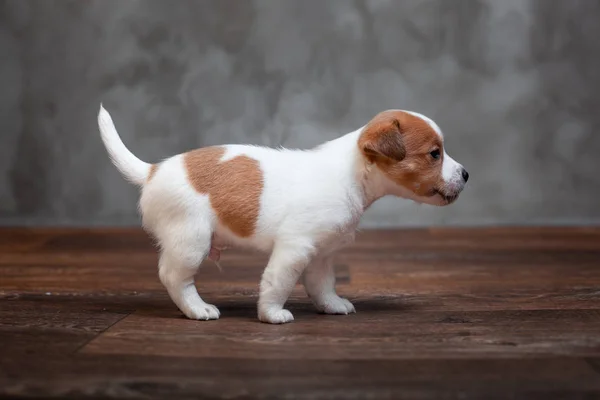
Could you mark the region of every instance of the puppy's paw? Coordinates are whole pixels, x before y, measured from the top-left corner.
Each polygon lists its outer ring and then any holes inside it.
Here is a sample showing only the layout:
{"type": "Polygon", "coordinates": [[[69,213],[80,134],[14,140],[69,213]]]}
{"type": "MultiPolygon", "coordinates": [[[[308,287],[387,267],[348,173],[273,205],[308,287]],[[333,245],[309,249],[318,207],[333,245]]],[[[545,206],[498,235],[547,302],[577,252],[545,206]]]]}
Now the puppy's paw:
{"type": "Polygon", "coordinates": [[[213,305],[205,303],[195,305],[184,311],[184,313],[189,319],[200,320],[216,320],[220,318],[220,313],[217,307],[213,305]]]}
{"type": "Polygon", "coordinates": [[[345,315],[356,312],[354,307],[352,303],[348,300],[344,298],[337,296],[333,296],[325,299],[317,305],[317,309],[322,312],[328,314],[340,314],[345,315]]]}
{"type": "Polygon", "coordinates": [[[294,318],[291,312],[285,309],[268,309],[266,310],[259,311],[259,320],[262,322],[274,324],[282,324],[290,322],[294,320],[294,318]]]}

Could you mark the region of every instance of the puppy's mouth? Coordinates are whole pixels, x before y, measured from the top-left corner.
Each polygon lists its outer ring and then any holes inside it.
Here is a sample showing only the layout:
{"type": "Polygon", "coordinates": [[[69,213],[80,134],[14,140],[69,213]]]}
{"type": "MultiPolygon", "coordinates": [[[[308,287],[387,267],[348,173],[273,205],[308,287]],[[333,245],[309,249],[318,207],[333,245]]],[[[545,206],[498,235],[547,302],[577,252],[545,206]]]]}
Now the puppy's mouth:
{"type": "Polygon", "coordinates": [[[459,195],[460,192],[450,193],[446,193],[436,188],[432,190],[432,196],[439,195],[442,199],[446,205],[452,204],[454,202],[458,199],[459,195]]]}

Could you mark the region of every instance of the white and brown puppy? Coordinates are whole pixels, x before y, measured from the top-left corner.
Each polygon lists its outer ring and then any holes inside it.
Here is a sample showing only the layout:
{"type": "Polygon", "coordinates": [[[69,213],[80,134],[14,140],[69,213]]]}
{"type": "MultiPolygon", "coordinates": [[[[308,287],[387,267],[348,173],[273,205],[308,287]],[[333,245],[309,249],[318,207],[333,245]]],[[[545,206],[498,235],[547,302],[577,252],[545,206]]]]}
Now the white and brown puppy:
{"type": "Polygon", "coordinates": [[[258,319],[270,323],[285,323],[293,320],[293,315],[283,307],[298,279],[302,277],[306,291],[318,310],[330,314],[346,314],[356,311],[351,303],[336,294],[332,257],[334,251],[352,242],[361,215],[376,200],[389,194],[432,205],[443,206],[452,203],[463,189],[468,178],[466,170],[445,152],[442,132],[432,120],[414,112],[390,110],[378,114],[364,127],[310,150],[290,150],[241,145],[228,145],[203,148],[174,156],[156,164],[143,162],[130,152],[122,142],[108,112],[101,106],[98,118],[101,135],[113,162],[126,178],[141,187],[140,207],[144,228],[156,238],[160,245],[159,277],[174,302],[188,318],[200,320],[218,319],[220,314],[216,307],[203,301],[196,289],[194,278],[200,264],[207,256],[218,261],[220,249],[232,246],[252,248],[272,253],[259,285],[258,319]]]}

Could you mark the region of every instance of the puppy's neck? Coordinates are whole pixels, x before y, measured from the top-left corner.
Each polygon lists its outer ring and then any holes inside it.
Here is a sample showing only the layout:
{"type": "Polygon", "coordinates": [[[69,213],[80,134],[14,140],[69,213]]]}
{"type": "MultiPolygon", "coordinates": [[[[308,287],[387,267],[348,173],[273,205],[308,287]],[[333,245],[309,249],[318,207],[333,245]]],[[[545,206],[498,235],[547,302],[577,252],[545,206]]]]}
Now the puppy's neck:
{"type": "Polygon", "coordinates": [[[351,181],[351,188],[358,195],[363,212],[377,200],[389,194],[387,190],[388,185],[386,179],[377,167],[366,159],[358,147],[358,140],[364,127],[361,128],[347,134],[331,141],[325,143],[317,148],[316,151],[327,153],[328,158],[333,160],[334,167],[340,175],[349,177],[351,181]]]}

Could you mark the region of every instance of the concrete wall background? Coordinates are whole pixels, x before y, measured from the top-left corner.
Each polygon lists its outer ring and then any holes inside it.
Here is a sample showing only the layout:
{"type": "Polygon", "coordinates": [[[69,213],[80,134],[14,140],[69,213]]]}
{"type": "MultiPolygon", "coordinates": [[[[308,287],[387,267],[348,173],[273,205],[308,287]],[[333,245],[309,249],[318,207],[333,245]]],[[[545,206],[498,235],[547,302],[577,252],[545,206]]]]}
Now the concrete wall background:
{"type": "Polygon", "coordinates": [[[138,225],[136,189],[125,182],[110,163],[97,133],[96,114],[101,100],[111,112],[126,145],[144,160],[152,161],[199,146],[223,143],[250,143],[307,148],[361,126],[378,111],[389,108],[413,109],[434,118],[446,133],[448,151],[468,168],[472,177],[461,199],[451,207],[438,209],[395,199],[380,200],[365,216],[363,226],[510,224],[597,224],[600,220],[600,40],[600,0],[378,0],[177,1],[157,0],[0,0],[0,225],[138,225]]]}

